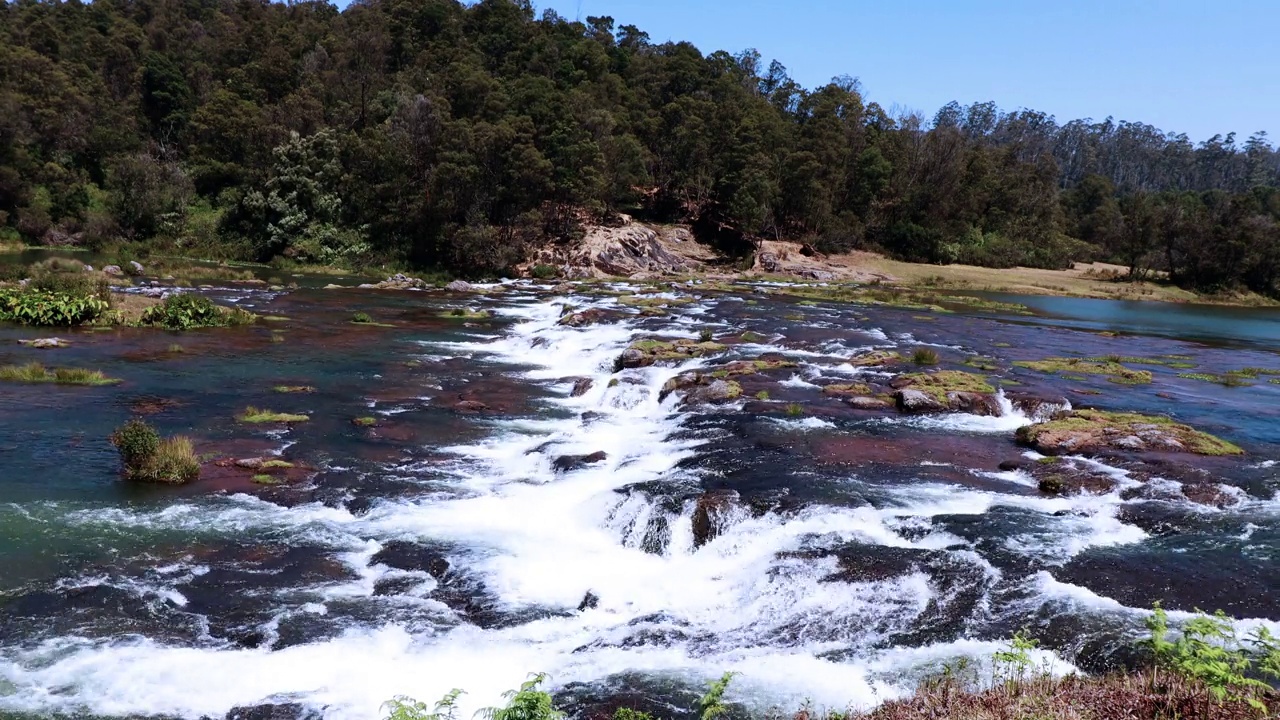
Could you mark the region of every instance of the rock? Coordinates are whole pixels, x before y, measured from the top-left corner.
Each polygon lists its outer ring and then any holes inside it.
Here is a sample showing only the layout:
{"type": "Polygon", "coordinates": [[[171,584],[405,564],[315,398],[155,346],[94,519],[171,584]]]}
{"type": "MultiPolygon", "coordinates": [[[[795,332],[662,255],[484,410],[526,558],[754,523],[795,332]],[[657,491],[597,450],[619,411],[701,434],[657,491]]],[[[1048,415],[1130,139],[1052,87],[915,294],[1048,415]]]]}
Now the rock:
{"type": "Polygon", "coordinates": [[[454,292],[467,292],[472,290],[473,288],[471,284],[465,281],[459,280],[453,280],[445,286],[445,289],[454,292]]]}
{"type": "Polygon", "coordinates": [[[130,261],[128,264],[130,268],[133,273],[139,275],[143,274],[145,271],[145,267],[136,261],[130,261]]]}
{"type": "Polygon", "coordinates": [[[1094,410],[1080,410],[1058,414],[1053,420],[1019,428],[1017,438],[1019,442],[1047,455],[1119,452],[1170,452],[1206,455],[1236,455],[1244,453],[1239,447],[1215,437],[1175,422],[1168,418],[1094,410]]]}
{"type": "Polygon", "coordinates": [[[594,385],[594,381],[590,378],[581,378],[576,381],[570,394],[571,397],[580,397],[586,394],[594,385]]]}
{"type": "Polygon", "coordinates": [[[691,520],[694,547],[699,548],[719,536],[726,527],[732,513],[738,506],[740,496],[737,491],[727,489],[704,492],[697,500],[691,520]]]}
{"type": "Polygon", "coordinates": [[[947,410],[948,406],[943,404],[930,394],[913,388],[908,387],[897,391],[894,395],[898,409],[902,412],[911,414],[941,412],[947,410]]]}
{"type": "Polygon", "coordinates": [[[1208,482],[1203,483],[1187,484],[1182,485],[1182,492],[1185,497],[1192,502],[1212,507],[1225,508],[1240,503],[1240,498],[1228,491],[1220,484],[1208,482]]]}
{"type": "Polygon", "coordinates": [[[947,396],[949,408],[956,411],[982,416],[1000,416],[1002,411],[997,400],[994,395],[974,392],[949,392],[947,396]]]}
{"type": "Polygon", "coordinates": [[[233,461],[235,466],[243,469],[256,470],[261,468],[265,461],[263,458],[246,458],[233,461]]]}
{"type": "Polygon", "coordinates": [[[458,412],[466,414],[473,414],[486,411],[490,408],[488,405],[482,402],[473,400],[462,400],[454,404],[453,409],[458,412]]]}
{"type": "Polygon", "coordinates": [[[846,405],[854,409],[871,411],[888,410],[893,409],[895,406],[893,402],[883,397],[859,396],[847,396],[842,399],[846,405]]]}
{"type": "Polygon", "coordinates": [[[370,564],[379,564],[403,571],[424,571],[438,580],[444,577],[450,569],[450,562],[436,549],[408,541],[388,541],[370,560],[370,564]]]}
{"type": "Polygon", "coordinates": [[[307,710],[303,705],[296,703],[279,703],[277,704],[265,704],[250,706],[240,706],[234,707],[226,714],[226,720],[310,720],[321,716],[317,713],[307,710]]]}
{"type": "Polygon", "coordinates": [[[759,253],[758,259],[760,267],[765,271],[770,273],[774,273],[779,271],[781,267],[778,258],[776,254],[768,252],[759,253]]]}
{"type": "Polygon", "coordinates": [[[709,403],[714,404],[728,402],[739,398],[742,393],[742,388],[737,382],[720,379],[714,379],[710,383],[698,386],[685,396],[685,403],[709,403]]]}
{"type": "Polygon", "coordinates": [[[832,272],[814,269],[803,270],[800,274],[802,278],[804,277],[819,281],[830,281],[835,280],[837,276],[832,272]]]}
{"type": "Polygon", "coordinates": [[[661,362],[682,362],[690,359],[699,358],[726,350],[726,345],[708,341],[702,342],[685,339],[666,341],[648,339],[633,342],[619,357],[617,361],[619,368],[633,368],[649,366],[661,362]]]}
{"type": "Polygon", "coordinates": [[[1033,419],[1042,421],[1051,419],[1056,413],[1061,412],[1070,407],[1069,401],[1065,398],[1048,399],[1024,393],[1006,391],[1006,397],[1014,407],[1027,416],[1033,419]]]}
{"type": "Polygon", "coordinates": [[[327,290],[343,289],[343,286],[336,284],[331,283],[326,285],[321,289],[327,290]]]}
{"type": "Polygon", "coordinates": [[[998,469],[1005,472],[1023,470],[1021,471],[1030,471],[1035,465],[1037,461],[1024,457],[1002,461],[998,466],[998,469]]]}
{"type": "Polygon", "coordinates": [[[629,348],[621,353],[618,359],[618,364],[623,368],[637,368],[652,364],[653,360],[639,349],[629,348]]]}
{"type": "Polygon", "coordinates": [[[552,293],[565,294],[570,293],[574,290],[574,286],[568,283],[560,283],[551,288],[552,293]]]}
{"type": "Polygon", "coordinates": [[[124,275],[124,273],[119,266],[113,265],[108,265],[103,268],[102,272],[107,275],[119,277],[124,275]]]}
{"type": "Polygon", "coordinates": [[[548,338],[544,337],[537,337],[532,340],[530,344],[530,348],[539,348],[549,346],[550,342],[548,338]]]}
{"type": "Polygon", "coordinates": [[[27,339],[19,339],[19,344],[37,349],[43,349],[64,348],[70,345],[69,341],[56,337],[51,338],[27,339]]]}
{"type": "Polygon", "coordinates": [[[567,314],[558,321],[559,325],[570,327],[582,327],[600,322],[609,318],[609,314],[605,310],[594,308],[584,310],[567,314]]]}
{"type": "Polygon", "coordinates": [[[83,272],[91,273],[94,272],[94,267],[91,265],[85,264],[83,267],[83,272]]]}
{"type": "Polygon", "coordinates": [[[893,363],[900,362],[902,359],[900,354],[894,351],[882,350],[874,350],[869,352],[861,353],[853,357],[849,360],[850,364],[856,367],[877,367],[893,363]]]}
{"type": "Polygon", "coordinates": [[[555,459],[552,464],[554,470],[558,472],[567,472],[606,460],[608,456],[604,451],[599,451],[585,455],[567,455],[561,456],[555,459]]]}
{"type": "Polygon", "coordinates": [[[598,608],[599,598],[593,591],[587,591],[577,609],[581,612],[585,610],[598,608]]]}

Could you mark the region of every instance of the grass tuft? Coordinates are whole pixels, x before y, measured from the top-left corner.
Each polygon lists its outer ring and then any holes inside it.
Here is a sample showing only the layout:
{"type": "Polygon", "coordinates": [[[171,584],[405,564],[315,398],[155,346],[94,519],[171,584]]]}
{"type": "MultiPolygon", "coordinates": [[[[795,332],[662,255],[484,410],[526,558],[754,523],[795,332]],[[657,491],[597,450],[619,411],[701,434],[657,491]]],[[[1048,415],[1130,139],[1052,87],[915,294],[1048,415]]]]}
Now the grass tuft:
{"type": "Polygon", "coordinates": [[[280,413],[269,410],[248,406],[236,419],[241,422],[254,424],[277,423],[294,423],[305,422],[309,420],[309,416],[298,414],[280,413]]]}
{"type": "Polygon", "coordinates": [[[922,366],[931,366],[939,364],[939,356],[937,352],[929,348],[920,348],[915,350],[912,356],[912,362],[917,365],[922,366]]]}
{"type": "Polygon", "coordinates": [[[40,363],[35,362],[24,365],[13,365],[0,367],[0,381],[31,383],[50,383],[62,385],[97,386],[109,385],[119,383],[119,379],[106,377],[101,371],[78,368],[46,368],[40,363]]]}

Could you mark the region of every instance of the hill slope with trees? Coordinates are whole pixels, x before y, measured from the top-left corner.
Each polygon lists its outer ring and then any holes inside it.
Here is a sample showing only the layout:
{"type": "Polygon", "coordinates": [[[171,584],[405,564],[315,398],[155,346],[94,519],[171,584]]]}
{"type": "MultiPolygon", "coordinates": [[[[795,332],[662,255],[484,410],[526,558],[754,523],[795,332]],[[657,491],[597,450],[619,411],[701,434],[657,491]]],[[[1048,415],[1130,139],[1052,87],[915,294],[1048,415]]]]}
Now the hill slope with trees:
{"type": "Polygon", "coordinates": [[[1080,120],[1065,123],[1031,110],[1004,112],[991,103],[945,105],[933,118],[891,115],[847,76],[808,90],[754,52],[705,54],[689,43],[654,44],[641,29],[601,17],[573,23],[549,11],[538,16],[527,0],[362,0],[343,10],[322,2],[269,3],[258,0],[17,0],[0,6],[0,238],[42,244],[115,245],[192,255],[259,260],[282,256],[329,264],[395,263],[474,275],[500,273],[522,259],[532,244],[573,238],[583,225],[629,212],[651,220],[689,222],[703,239],[732,251],[749,251],[752,239],[788,238],[832,252],[865,247],[917,262],[1056,268],[1081,260],[1120,261],[1138,277],[1160,270],[1181,286],[1210,291],[1240,288],[1276,295],[1280,266],[1280,155],[1261,132],[1241,142],[1233,134],[1200,143],[1138,123],[1080,120]]]}

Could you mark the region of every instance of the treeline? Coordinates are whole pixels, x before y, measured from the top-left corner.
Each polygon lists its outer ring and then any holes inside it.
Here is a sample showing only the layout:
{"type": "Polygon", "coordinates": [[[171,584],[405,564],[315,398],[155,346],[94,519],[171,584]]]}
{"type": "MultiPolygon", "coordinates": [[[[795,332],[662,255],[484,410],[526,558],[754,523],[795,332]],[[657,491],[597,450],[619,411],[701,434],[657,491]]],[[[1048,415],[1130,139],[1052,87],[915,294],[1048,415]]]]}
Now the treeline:
{"type": "Polygon", "coordinates": [[[218,257],[268,258],[281,255],[322,263],[398,262],[482,274],[502,271],[521,259],[530,243],[571,237],[584,225],[628,212],[657,220],[689,220],[706,239],[744,249],[756,238],[800,239],[829,251],[871,247],[916,261],[1063,267],[1077,260],[1116,259],[1140,274],[1165,270],[1180,284],[1211,290],[1239,287],[1275,294],[1280,266],[1280,156],[1261,132],[1240,145],[1231,134],[1198,145],[1140,124],[1079,121],[1063,124],[1031,110],[1003,113],[990,103],[945,107],[933,118],[894,115],[866,99],[851,77],[808,90],[754,52],[703,54],[690,43],[653,44],[643,30],[602,17],[573,23],[520,0],[361,0],[343,11],[323,2],[270,3],[259,0],[95,0],[91,3],[18,0],[0,5],[0,228],[31,243],[100,245],[116,243],[218,257]]]}

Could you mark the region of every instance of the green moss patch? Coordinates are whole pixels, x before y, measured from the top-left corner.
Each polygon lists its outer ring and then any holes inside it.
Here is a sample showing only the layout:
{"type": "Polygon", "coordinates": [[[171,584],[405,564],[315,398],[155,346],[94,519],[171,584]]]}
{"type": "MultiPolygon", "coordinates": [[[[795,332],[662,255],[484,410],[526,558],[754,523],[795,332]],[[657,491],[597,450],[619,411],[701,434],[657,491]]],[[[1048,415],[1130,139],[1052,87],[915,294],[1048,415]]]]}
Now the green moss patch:
{"type": "Polygon", "coordinates": [[[984,377],[971,373],[960,371],[943,370],[931,373],[914,373],[898,376],[903,380],[910,380],[909,387],[927,393],[943,404],[948,404],[947,393],[962,392],[984,394],[992,394],[997,391],[984,377]]]}
{"type": "Polygon", "coordinates": [[[366,428],[375,426],[378,422],[376,418],[369,416],[353,418],[352,423],[357,426],[366,428]]]}
{"type": "Polygon", "coordinates": [[[1021,428],[1017,432],[1018,441],[1046,454],[1061,454],[1075,452],[1130,451],[1185,452],[1202,455],[1217,456],[1242,454],[1243,450],[1234,444],[1178,423],[1167,417],[1095,410],[1078,410],[1054,420],[1021,428]]]}
{"type": "Polygon", "coordinates": [[[487,320],[492,319],[493,315],[487,310],[478,310],[467,308],[456,308],[439,313],[439,317],[456,320],[487,320]]]}
{"type": "Polygon", "coordinates": [[[841,396],[868,396],[872,394],[872,390],[869,385],[861,383],[850,383],[848,384],[835,384],[824,386],[823,391],[824,395],[841,396]]]}
{"type": "Polygon", "coordinates": [[[121,382],[119,379],[107,377],[101,371],[78,368],[46,368],[42,364],[33,362],[23,365],[13,365],[0,367],[0,381],[28,383],[49,383],[63,385],[96,386],[112,385],[121,382]]]}
{"type": "Polygon", "coordinates": [[[662,362],[677,362],[723,352],[727,349],[725,345],[714,342],[701,342],[685,339],[670,341],[647,339],[634,342],[619,356],[616,369],[642,367],[662,362]]]}
{"type": "Polygon", "coordinates": [[[1086,359],[1054,357],[1039,361],[1017,361],[1013,365],[1041,372],[1061,374],[1068,379],[1085,375],[1096,375],[1105,376],[1109,381],[1124,384],[1146,384],[1151,382],[1152,374],[1148,371],[1129,368],[1119,363],[1108,360],[1099,361],[1086,359]]]}
{"type": "Polygon", "coordinates": [[[890,364],[901,362],[902,358],[898,352],[885,350],[875,350],[862,353],[853,357],[849,361],[850,364],[856,367],[878,367],[890,364]]]}
{"type": "Polygon", "coordinates": [[[235,417],[240,422],[255,424],[280,423],[297,423],[310,421],[308,415],[281,413],[249,406],[240,414],[235,417]]]}
{"type": "Polygon", "coordinates": [[[278,393],[287,394],[315,393],[316,388],[312,386],[301,386],[280,385],[274,387],[273,390],[278,393]]]}

